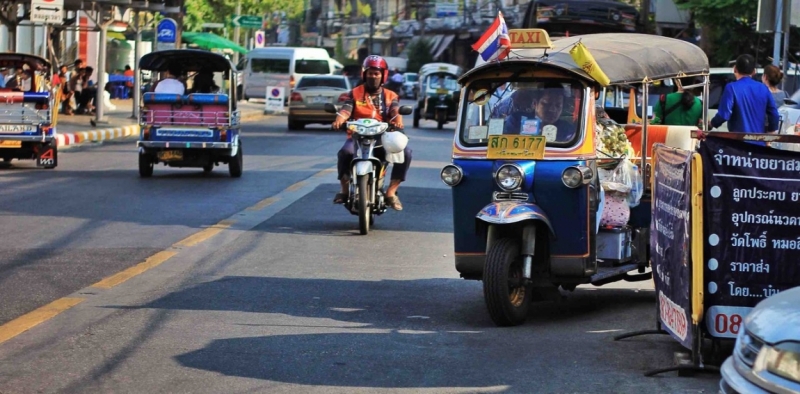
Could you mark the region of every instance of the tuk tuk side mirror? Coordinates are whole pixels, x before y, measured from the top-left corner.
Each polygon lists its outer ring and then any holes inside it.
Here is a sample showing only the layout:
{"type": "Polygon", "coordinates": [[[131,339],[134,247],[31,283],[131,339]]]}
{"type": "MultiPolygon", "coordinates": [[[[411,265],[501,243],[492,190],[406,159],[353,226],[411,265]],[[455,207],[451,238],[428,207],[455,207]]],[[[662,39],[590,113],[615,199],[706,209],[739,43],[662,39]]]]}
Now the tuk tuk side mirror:
{"type": "Polygon", "coordinates": [[[399,111],[400,114],[403,115],[410,115],[414,112],[413,111],[412,107],[407,105],[402,105],[404,106],[400,106],[399,111]]]}
{"type": "Polygon", "coordinates": [[[789,105],[797,105],[798,103],[793,100],[789,98],[785,98],[784,100],[784,104],[789,105]]]}
{"type": "Polygon", "coordinates": [[[325,105],[324,103],[324,111],[328,113],[334,114],[338,113],[338,109],[334,104],[330,103],[326,103],[325,105]]]}

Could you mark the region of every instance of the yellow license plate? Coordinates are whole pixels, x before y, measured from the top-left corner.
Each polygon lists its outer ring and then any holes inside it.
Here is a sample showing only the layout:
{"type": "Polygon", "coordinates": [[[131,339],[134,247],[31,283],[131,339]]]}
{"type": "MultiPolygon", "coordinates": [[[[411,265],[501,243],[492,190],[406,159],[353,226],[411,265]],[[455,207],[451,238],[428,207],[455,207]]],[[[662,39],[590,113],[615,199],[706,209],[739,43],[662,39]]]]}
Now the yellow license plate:
{"type": "Polygon", "coordinates": [[[436,93],[441,95],[444,94],[448,94],[449,92],[449,90],[440,88],[436,90],[436,93]]]}
{"type": "Polygon", "coordinates": [[[0,148],[21,148],[22,146],[22,141],[1,140],[0,141],[0,148]]]}
{"type": "Polygon", "coordinates": [[[487,159],[543,159],[544,155],[546,140],[545,136],[509,135],[491,135],[488,142],[487,159]]]}
{"type": "Polygon", "coordinates": [[[159,160],[166,161],[183,160],[183,152],[179,150],[168,150],[164,151],[161,151],[157,153],[159,160]]]}

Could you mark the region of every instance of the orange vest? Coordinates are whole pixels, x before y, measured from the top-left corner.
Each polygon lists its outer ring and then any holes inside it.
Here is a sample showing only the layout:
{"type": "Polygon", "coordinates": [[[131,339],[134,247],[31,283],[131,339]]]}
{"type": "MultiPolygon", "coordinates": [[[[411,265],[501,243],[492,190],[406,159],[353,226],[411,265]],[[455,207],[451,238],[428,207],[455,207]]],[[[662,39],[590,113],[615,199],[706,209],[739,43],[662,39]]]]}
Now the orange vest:
{"type": "Polygon", "coordinates": [[[381,108],[374,107],[370,95],[366,93],[364,85],[356,86],[352,91],[354,101],[351,118],[356,120],[365,118],[374,119],[383,122],[384,118],[388,118],[388,111],[391,103],[395,100],[399,100],[397,94],[384,88],[382,91],[381,108]]]}

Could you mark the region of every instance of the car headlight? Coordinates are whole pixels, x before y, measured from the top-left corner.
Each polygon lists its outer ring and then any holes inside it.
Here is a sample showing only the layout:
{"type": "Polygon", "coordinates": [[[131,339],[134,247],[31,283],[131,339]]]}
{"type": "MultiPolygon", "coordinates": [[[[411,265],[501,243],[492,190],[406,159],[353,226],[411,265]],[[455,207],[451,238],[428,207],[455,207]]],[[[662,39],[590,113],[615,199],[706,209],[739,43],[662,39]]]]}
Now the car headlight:
{"type": "Polygon", "coordinates": [[[792,342],[788,343],[782,343],[770,348],[764,350],[765,354],[764,358],[766,363],[766,368],[769,372],[787,379],[800,383],[800,343],[792,342]]]}
{"type": "Polygon", "coordinates": [[[442,170],[440,175],[443,182],[447,185],[453,187],[460,183],[463,177],[463,173],[460,167],[450,164],[445,166],[442,170]]]}
{"type": "Polygon", "coordinates": [[[590,167],[580,166],[566,168],[562,173],[562,181],[564,185],[570,188],[576,188],[582,185],[590,182],[593,177],[593,172],[590,167]]]}
{"type": "Polygon", "coordinates": [[[495,176],[495,180],[499,187],[505,191],[513,191],[521,188],[524,178],[524,172],[517,164],[505,164],[500,167],[495,176]]]}

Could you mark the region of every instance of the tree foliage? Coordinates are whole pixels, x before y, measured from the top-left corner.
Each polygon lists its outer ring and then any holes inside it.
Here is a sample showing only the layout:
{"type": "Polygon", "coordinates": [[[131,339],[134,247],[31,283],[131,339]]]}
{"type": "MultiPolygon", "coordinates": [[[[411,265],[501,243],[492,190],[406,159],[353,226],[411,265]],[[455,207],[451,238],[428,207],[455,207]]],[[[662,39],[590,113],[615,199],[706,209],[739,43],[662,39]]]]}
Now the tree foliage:
{"type": "Polygon", "coordinates": [[[433,48],[432,42],[428,39],[420,38],[409,45],[407,49],[408,58],[407,71],[416,73],[425,64],[433,62],[433,56],[431,52],[433,48]]]}
{"type": "Polygon", "coordinates": [[[676,0],[676,4],[681,8],[692,12],[694,22],[699,26],[702,27],[704,46],[708,53],[710,62],[714,65],[727,66],[729,61],[736,58],[739,54],[746,53],[756,55],[756,51],[767,49],[762,36],[755,33],[754,26],[756,21],[758,1],[726,0],[676,0]]]}
{"type": "MultiPolygon", "coordinates": [[[[236,14],[237,1],[241,1],[241,15],[254,15],[270,17],[274,11],[282,11],[286,13],[286,18],[290,21],[298,21],[302,19],[304,11],[304,1],[290,0],[185,0],[186,15],[184,17],[185,31],[200,31],[203,23],[226,23],[231,31],[233,27],[230,23],[231,17],[236,14]]],[[[265,22],[271,23],[271,19],[265,22]]]]}

